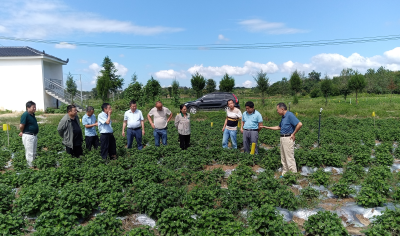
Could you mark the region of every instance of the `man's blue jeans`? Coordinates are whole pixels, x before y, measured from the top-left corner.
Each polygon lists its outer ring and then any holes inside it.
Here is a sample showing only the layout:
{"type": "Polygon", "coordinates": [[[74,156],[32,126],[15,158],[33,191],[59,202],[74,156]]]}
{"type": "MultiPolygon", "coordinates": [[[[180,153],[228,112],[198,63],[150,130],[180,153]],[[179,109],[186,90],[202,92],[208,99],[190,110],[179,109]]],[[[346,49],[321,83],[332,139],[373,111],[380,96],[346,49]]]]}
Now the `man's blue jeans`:
{"type": "Polygon", "coordinates": [[[153,133],[155,141],[155,146],[160,146],[160,138],[162,139],[162,143],[163,145],[167,145],[167,129],[154,129],[153,133]]]}
{"type": "Polygon", "coordinates": [[[237,149],[237,130],[229,130],[225,128],[223,135],[222,145],[224,149],[228,147],[228,142],[229,138],[231,138],[232,146],[232,148],[237,149]]]}
{"type": "Polygon", "coordinates": [[[133,139],[136,138],[137,146],[138,150],[142,150],[143,146],[142,145],[142,129],[133,130],[128,128],[127,131],[127,149],[132,148],[133,139]]]}

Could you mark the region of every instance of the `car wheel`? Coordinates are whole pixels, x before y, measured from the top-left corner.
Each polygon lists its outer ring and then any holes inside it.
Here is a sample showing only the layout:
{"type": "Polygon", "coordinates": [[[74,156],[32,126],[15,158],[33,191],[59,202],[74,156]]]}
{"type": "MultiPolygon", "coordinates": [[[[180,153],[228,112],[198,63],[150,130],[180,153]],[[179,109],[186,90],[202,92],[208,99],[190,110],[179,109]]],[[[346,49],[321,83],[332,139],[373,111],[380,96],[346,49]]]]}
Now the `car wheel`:
{"type": "Polygon", "coordinates": [[[196,114],[198,109],[195,107],[193,106],[189,108],[190,113],[192,114],[196,114]]]}

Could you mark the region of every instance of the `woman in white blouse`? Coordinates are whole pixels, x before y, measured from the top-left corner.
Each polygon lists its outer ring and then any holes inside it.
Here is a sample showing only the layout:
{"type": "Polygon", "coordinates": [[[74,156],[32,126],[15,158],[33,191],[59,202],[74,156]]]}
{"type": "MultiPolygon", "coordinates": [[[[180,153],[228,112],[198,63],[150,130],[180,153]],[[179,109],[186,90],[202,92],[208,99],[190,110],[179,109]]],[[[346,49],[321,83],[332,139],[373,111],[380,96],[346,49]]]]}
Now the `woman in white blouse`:
{"type": "Polygon", "coordinates": [[[186,150],[189,146],[190,140],[190,114],[187,113],[187,108],[184,104],[180,105],[180,112],[175,118],[175,126],[178,130],[180,143],[180,146],[182,150],[186,150]]]}

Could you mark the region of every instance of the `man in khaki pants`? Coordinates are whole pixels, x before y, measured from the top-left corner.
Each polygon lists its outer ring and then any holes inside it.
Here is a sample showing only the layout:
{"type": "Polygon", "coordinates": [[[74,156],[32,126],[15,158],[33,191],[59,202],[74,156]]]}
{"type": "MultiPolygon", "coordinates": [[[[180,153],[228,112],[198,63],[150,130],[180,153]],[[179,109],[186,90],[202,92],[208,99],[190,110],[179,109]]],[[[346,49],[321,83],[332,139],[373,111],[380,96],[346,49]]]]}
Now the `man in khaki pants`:
{"type": "Polygon", "coordinates": [[[287,110],[287,106],[283,103],[279,103],[277,106],[277,113],[282,116],[281,122],[280,122],[279,126],[271,127],[262,126],[262,128],[273,130],[280,130],[281,137],[280,142],[281,161],[283,166],[282,177],[286,172],[290,171],[294,173],[297,172],[296,164],[294,156],[294,152],[295,134],[299,131],[302,126],[302,124],[297,118],[294,114],[287,110]]]}

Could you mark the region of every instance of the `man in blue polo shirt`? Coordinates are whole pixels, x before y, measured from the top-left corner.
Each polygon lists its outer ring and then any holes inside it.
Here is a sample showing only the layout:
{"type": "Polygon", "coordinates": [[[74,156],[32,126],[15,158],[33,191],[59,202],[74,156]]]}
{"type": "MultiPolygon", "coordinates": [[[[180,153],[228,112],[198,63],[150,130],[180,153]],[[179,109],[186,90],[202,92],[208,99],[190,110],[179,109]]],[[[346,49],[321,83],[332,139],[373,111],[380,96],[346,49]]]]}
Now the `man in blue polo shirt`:
{"type": "Polygon", "coordinates": [[[116,158],[116,141],[113,132],[111,117],[112,111],[111,105],[107,103],[103,103],[101,107],[103,111],[98,115],[98,128],[101,135],[100,137],[101,155],[103,159],[107,159],[108,154],[111,158],[116,158]]]}
{"type": "Polygon", "coordinates": [[[122,136],[126,137],[125,136],[125,127],[127,127],[127,149],[132,148],[133,139],[136,138],[137,146],[138,150],[142,150],[143,146],[142,145],[142,137],[145,133],[144,128],[144,119],[141,111],[137,109],[137,106],[136,101],[132,100],[130,102],[130,108],[129,110],[125,112],[122,130],[122,136]]]}
{"type": "Polygon", "coordinates": [[[249,101],[245,103],[246,112],[243,113],[242,118],[241,132],[243,133],[243,142],[244,150],[245,152],[250,153],[250,146],[252,143],[256,143],[256,146],[255,153],[258,154],[258,145],[257,147],[258,139],[258,133],[260,130],[263,123],[262,117],[260,113],[254,109],[254,103],[250,101],[249,101]]]}
{"type": "Polygon", "coordinates": [[[302,126],[302,124],[297,118],[294,114],[287,110],[287,106],[283,103],[279,103],[277,106],[277,113],[282,116],[281,122],[280,122],[279,126],[272,127],[268,127],[264,126],[262,128],[273,130],[280,130],[281,137],[280,138],[280,143],[281,161],[283,166],[282,177],[286,172],[290,171],[294,173],[297,172],[296,164],[294,154],[295,134],[299,131],[302,126]]]}
{"type": "Polygon", "coordinates": [[[86,110],[86,114],[84,115],[82,119],[82,123],[85,127],[85,138],[86,148],[90,151],[93,145],[94,149],[97,149],[99,145],[99,139],[96,132],[96,128],[94,127],[98,126],[98,122],[96,122],[96,117],[94,114],[94,109],[92,106],[88,106],[86,110]]]}

